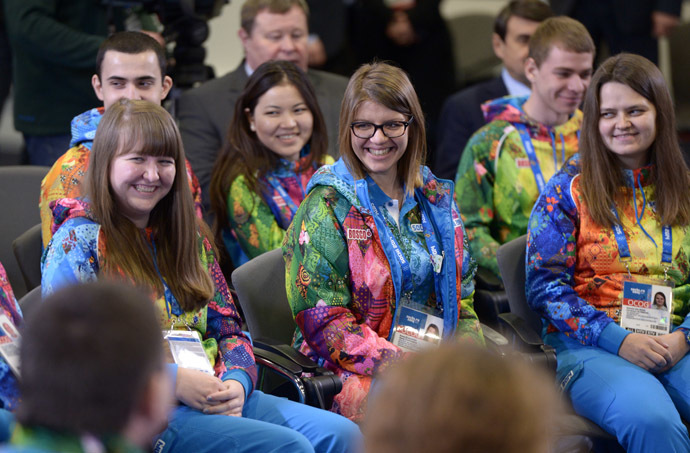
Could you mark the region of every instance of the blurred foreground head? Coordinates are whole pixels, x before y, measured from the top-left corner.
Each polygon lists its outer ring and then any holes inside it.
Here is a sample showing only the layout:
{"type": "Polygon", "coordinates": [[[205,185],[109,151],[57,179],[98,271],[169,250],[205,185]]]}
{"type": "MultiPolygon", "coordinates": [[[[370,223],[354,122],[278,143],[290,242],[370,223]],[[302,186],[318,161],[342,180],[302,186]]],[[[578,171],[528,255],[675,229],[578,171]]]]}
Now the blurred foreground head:
{"type": "Polygon", "coordinates": [[[554,381],[516,358],[501,358],[482,348],[463,343],[442,345],[439,349],[417,354],[389,369],[378,379],[378,386],[372,388],[371,398],[363,428],[366,451],[379,453],[432,451],[436,453],[457,452],[547,452],[553,431],[552,423],[559,408],[554,381]]]}
{"type": "Polygon", "coordinates": [[[47,297],[26,324],[21,342],[21,384],[22,401],[17,412],[18,422],[27,427],[42,427],[61,432],[77,434],[89,434],[100,438],[113,435],[123,435],[136,444],[146,446],[154,435],[164,428],[171,395],[171,384],[164,367],[163,342],[154,304],[147,296],[146,292],[120,284],[89,283],[67,287],[47,297]]]}

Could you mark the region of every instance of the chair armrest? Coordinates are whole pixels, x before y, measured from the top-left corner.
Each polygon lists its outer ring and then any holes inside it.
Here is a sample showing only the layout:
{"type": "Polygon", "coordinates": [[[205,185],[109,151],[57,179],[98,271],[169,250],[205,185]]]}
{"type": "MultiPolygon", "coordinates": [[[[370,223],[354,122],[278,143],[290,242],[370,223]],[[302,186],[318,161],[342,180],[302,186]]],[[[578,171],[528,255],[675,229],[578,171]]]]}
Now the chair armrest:
{"type": "Polygon", "coordinates": [[[286,378],[298,392],[299,402],[328,410],[332,405],[334,396],[342,390],[342,380],[331,371],[319,366],[307,357],[288,345],[282,344],[270,344],[261,340],[255,340],[253,344],[255,359],[257,364],[268,368],[286,378]]]}
{"type": "MultiPolygon", "coordinates": [[[[296,396],[296,401],[301,403],[306,404],[307,392],[301,378],[302,369],[291,361],[278,354],[254,346],[253,351],[257,366],[262,367],[280,376],[288,382],[293,389],[292,395],[296,396]]],[[[261,388],[258,382],[256,388],[261,388]]]]}
{"type": "Polygon", "coordinates": [[[483,335],[485,339],[489,345],[494,346],[498,348],[507,347],[509,343],[508,339],[500,333],[489,326],[481,322],[481,327],[483,335]]]}
{"type": "Polygon", "coordinates": [[[285,360],[287,360],[291,362],[300,369],[299,373],[311,373],[326,374],[331,372],[318,366],[315,362],[289,345],[285,344],[277,344],[265,339],[254,339],[253,342],[255,348],[267,351],[280,356],[285,360]]]}
{"type": "Polygon", "coordinates": [[[525,320],[513,313],[499,313],[499,319],[506,323],[512,331],[523,343],[532,347],[539,347],[544,344],[542,339],[528,324],[525,320]]]}

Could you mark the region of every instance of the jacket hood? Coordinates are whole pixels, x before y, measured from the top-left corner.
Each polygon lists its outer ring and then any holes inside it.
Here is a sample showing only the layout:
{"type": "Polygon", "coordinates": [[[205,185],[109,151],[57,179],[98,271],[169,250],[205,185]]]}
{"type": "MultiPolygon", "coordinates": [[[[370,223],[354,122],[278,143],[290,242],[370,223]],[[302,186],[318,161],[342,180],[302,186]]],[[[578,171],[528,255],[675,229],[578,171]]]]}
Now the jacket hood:
{"type": "MultiPolygon", "coordinates": [[[[307,193],[317,186],[321,185],[332,187],[348,200],[351,205],[355,207],[358,211],[362,211],[363,206],[356,192],[356,182],[342,158],[340,158],[335,164],[322,166],[312,177],[307,187],[307,193]]],[[[423,186],[415,191],[421,190],[424,197],[431,203],[441,207],[449,207],[452,202],[452,195],[454,190],[453,183],[447,180],[437,179],[425,165],[421,167],[423,182],[423,186]]]]}
{"type": "Polygon", "coordinates": [[[529,118],[523,110],[523,106],[529,96],[522,97],[506,96],[485,102],[481,107],[487,124],[492,121],[503,121],[514,124],[523,124],[527,126],[532,137],[547,141],[552,141],[551,134],[567,136],[574,133],[578,133],[581,126],[582,118],[582,112],[578,109],[571,115],[565,123],[552,127],[548,127],[529,118]]]}
{"type": "Polygon", "coordinates": [[[503,97],[487,101],[481,105],[481,108],[486,124],[496,119],[508,121],[509,122],[528,123],[529,120],[521,108],[528,98],[527,96],[523,97],[513,96],[505,96],[503,97]]]}
{"type": "Polygon", "coordinates": [[[90,150],[92,146],[97,127],[104,113],[104,107],[99,107],[87,111],[73,118],[71,125],[71,130],[72,138],[70,144],[71,147],[75,147],[81,145],[86,147],[90,150]]]}
{"type": "Polygon", "coordinates": [[[79,198],[63,198],[50,203],[50,207],[53,214],[53,223],[51,226],[51,231],[54,235],[61,225],[73,218],[83,217],[94,221],[88,202],[79,198]]]}
{"type": "Polygon", "coordinates": [[[307,193],[317,186],[328,186],[332,187],[348,200],[351,204],[359,209],[362,205],[356,195],[354,178],[347,167],[343,159],[339,158],[335,164],[331,165],[325,165],[318,169],[309,182],[306,189],[307,193]]]}

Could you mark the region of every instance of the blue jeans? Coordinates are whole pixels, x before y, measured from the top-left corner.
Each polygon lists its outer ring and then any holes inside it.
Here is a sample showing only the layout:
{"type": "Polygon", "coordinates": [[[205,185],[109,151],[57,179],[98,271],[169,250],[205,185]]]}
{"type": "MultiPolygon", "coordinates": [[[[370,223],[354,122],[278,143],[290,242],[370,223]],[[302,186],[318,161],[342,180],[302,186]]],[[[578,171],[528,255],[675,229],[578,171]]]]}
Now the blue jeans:
{"type": "Polygon", "coordinates": [[[178,406],[170,416],[168,428],[155,440],[153,449],[154,453],[183,452],[279,452],[283,451],[298,452],[342,452],[359,451],[361,444],[361,434],[357,425],[342,416],[282,398],[275,397],[255,390],[251,394],[244,405],[242,418],[220,415],[207,415],[183,405],[178,406]]]}
{"type": "Polygon", "coordinates": [[[70,148],[71,134],[46,136],[36,136],[24,134],[28,157],[28,164],[33,165],[47,166],[49,167],[70,148]]]}
{"type": "Polygon", "coordinates": [[[671,369],[661,374],[653,374],[622,358],[597,347],[584,346],[560,333],[553,333],[545,336],[545,341],[556,348],[558,360],[558,376],[568,392],[577,413],[588,418],[616,437],[627,452],[690,452],[690,441],[687,430],[680,417],[690,420],[690,357],[686,356],[671,369]]]}

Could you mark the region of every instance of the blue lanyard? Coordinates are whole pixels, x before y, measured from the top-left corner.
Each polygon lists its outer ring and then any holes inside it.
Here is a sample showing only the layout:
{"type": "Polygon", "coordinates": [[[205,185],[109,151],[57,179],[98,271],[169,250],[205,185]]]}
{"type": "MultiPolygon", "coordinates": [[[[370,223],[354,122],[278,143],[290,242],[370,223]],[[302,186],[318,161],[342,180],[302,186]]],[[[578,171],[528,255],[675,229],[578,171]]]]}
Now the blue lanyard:
{"type": "Polygon", "coordinates": [[[445,301],[441,300],[443,294],[441,286],[442,282],[438,275],[441,271],[445,255],[437,239],[433,226],[430,221],[426,212],[428,208],[424,203],[417,203],[420,205],[421,219],[427,246],[429,251],[434,273],[434,285],[436,293],[436,297],[437,303],[441,303],[442,308],[445,301]]]}
{"type": "Polygon", "coordinates": [[[169,320],[171,317],[171,312],[177,316],[181,316],[183,313],[173,294],[162,275],[159,269],[157,262],[157,251],[155,242],[152,238],[150,246],[149,247],[152,252],[154,266],[164,287],[164,297],[166,306],[166,310],[169,320]],[[174,305],[169,302],[174,300],[175,304],[174,305]]]}
{"type": "MultiPolygon", "coordinates": [[[[375,223],[383,244],[388,243],[393,253],[385,253],[391,259],[389,255],[393,255],[399,264],[402,274],[402,289],[404,293],[412,291],[412,274],[410,265],[408,261],[405,257],[396,239],[388,227],[383,216],[377,207],[366,196],[364,200],[360,199],[365,207],[369,209],[373,215],[375,223]]],[[[435,286],[437,293],[437,298],[441,297],[440,286],[440,280],[437,275],[441,272],[444,257],[444,253],[436,237],[434,228],[425,211],[423,203],[418,203],[420,207],[423,231],[427,247],[430,253],[434,275],[435,286]]],[[[399,293],[395,299],[399,301],[400,297],[399,293]]],[[[366,188],[366,181],[363,186],[366,188]]]]}
{"type": "MultiPolygon", "coordinates": [[[[290,197],[285,189],[277,178],[272,175],[266,175],[265,179],[278,194],[281,197],[291,213],[290,217],[287,221],[288,225],[283,225],[283,220],[280,211],[273,198],[272,193],[270,197],[267,193],[265,199],[278,223],[279,223],[282,229],[286,229],[297,211],[298,207],[290,197]]],[[[305,191],[298,176],[295,176],[302,193],[302,200],[306,197],[305,191]]]]}
{"type": "Polygon", "coordinates": [[[378,209],[372,202],[369,207],[369,208],[373,214],[374,220],[378,231],[382,238],[382,244],[384,241],[391,246],[393,252],[392,255],[396,257],[402,272],[402,288],[405,293],[412,291],[412,276],[410,264],[404,255],[396,239],[386,224],[383,216],[378,209]]]}
{"type": "MultiPolygon", "coordinates": [[[[618,222],[612,226],[613,231],[618,247],[620,259],[624,263],[630,275],[628,262],[631,260],[631,256],[626,236],[622,227],[619,215],[614,205],[611,210],[618,222]]],[[[666,265],[664,270],[665,272],[665,279],[668,279],[666,273],[672,264],[672,230],[670,226],[666,225],[662,227],[662,255],[661,262],[666,265]]],[[[643,229],[645,233],[656,247],[658,248],[655,240],[643,229]]],[[[638,223],[642,229],[642,226],[639,218],[638,223]]]]}
{"type": "Polygon", "coordinates": [[[520,135],[524,149],[529,161],[531,169],[534,175],[539,192],[542,193],[545,187],[545,182],[536,154],[532,141],[526,126],[521,123],[515,123],[513,125],[520,135]]]}
{"type": "MultiPolygon", "coordinates": [[[[532,141],[526,126],[521,123],[514,123],[513,125],[519,133],[525,152],[527,156],[538,187],[539,193],[542,193],[545,187],[545,180],[538,161],[532,141]]],[[[554,167],[557,171],[565,162],[565,140],[562,133],[561,136],[561,141],[562,145],[561,152],[561,164],[559,165],[556,148],[556,138],[554,133],[550,132],[553,145],[553,153],[554,167]]],[[[578,141],[579,139],[579,130],[578,132],[578,141]]]]}

